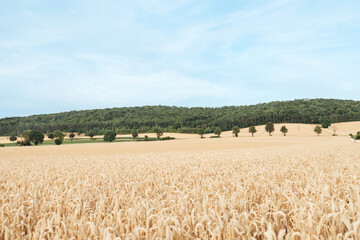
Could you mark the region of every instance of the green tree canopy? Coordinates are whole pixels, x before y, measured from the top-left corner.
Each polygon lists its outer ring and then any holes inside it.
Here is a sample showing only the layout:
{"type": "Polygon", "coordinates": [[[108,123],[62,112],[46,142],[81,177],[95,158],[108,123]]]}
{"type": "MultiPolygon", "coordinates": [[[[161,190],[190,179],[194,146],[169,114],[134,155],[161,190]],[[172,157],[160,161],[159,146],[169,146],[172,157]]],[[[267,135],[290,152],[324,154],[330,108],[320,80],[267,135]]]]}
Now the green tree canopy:
{"type": "Polygon", "coordinates": [[[159,127],[165,131],[193,133],[197,133],[199,127],[205,126],[207,132],[212,132],[216,127],[220,127],[223,131],[232,130],[233,126],[237,126],[240,128],[246,128],[251,126],[262,125],[268,122],[277,123],[294,123],[317,124],[325,124],[328,118],[332,123],[360,120],[360,101],[329,99],[299,99],[291,101],[277,101],[253,105],[243,106],[227,106],[215,108],[159,106],[126,107],[64,112],[52,114],[46,114],[23,117],[12,117],[0,119],[0,135],[5,136],[9,136],[14,133],[20,136],[20,133],[28,129],[44,132],[53,132],[56,130],[60,130],[64,132],[81,131],[87,133],[95,129],[96,133],[101,135],[104,129],[122,129],[122,133],[126,133],[131,134],[131,129],[136,129],[141,133],[149,132],[155,127],[159,127]]]}
{"type": "Polygon", "coordinates": [[[253,138],[254,136],[254,135],[257,131],[255,126],[251,126],[250,128],[249,126],[249,133],[253,134],[252,135],[253,138]]]}
{"type": "Polygon", "coordinates": [[[11,136],[10,136],[9,140],[13,142],[17,140],[17,137],[13,135],[11,136]]]}
{"type": "Polygon", "coordinates": [[[272,135],[272,131],[273,133],[275,129],[274,128],[274,124],[271,122],[267,122],[265,126],[266,133],[267,131],[271,137],[272,135]]]}
{"type": "Polygon", "coordinates": [[[42,132],[34,130],[32,130],[31,132],[30,130],[29,136],[29,140],[32,142],[36,145],[41,144],[44,140],[44,134],[42,132]]]}
{"type": "Polygon", "coordinates": [[[103,138],[105,142],[111,142],[115,140],[116,138],[116,133],[114,131],[108,130],[107,130],[104,135],[104,138],[103,138]]]}
{"type": "Polygon", "coordinates": [[[132,131],[132,136],[134,139],[138,137],[138,133],[135,129],[133,130],[132,131]]]}
{"type": "Polygon", "coordinates": [[[54,139],[54,137],[55,137],[53,132],[48,132],[50,133],[47,133],[48,138],[50,139],[54,139]]]}
{"type": "Polygon", "coordinates": [[[320,125],[316,125],[318,126],[315,126],[314,131],[316,133],[319,135],[322,133],[322,129],[320,125]]]}
{"type": "Polygon", "coordinates": [[[75,136],[75,134],[74,133],[70,133],[69,136],[71,139],[72,141],[75,136]]]}
{"type": "Polygon", "coordinates": [[[199,128],[197,132],[200,136],[202,138],[204,137],[202,136],[206,133],[205,132],[204,128],[199,128]]]}
{"type": "Polygon", "coordinates": [[[238,137],[238,133],[240,132],[240,128],[238,126],[234,126],[232,129],[233,131],[233,135],[234,133],[235,137],[238,137]]]}
{"type": "Polygon", "coordinates": [[[57,130],[55,131],[54,132],[54,138],[59,139],[62,141],[64,140],[65,135],[62,131],[58,130],[57,130]]]}
{"type": "Polygon", "coordinates": [[[91,130],[90,132],[89,130],[88,135],[92,140],[95,135],[91,130]]]}
{"type": "Polygon", "coordinates": [[[214,131],[214,134],[218,136],[219,138],[222,132],[220,127],[216,127],[214,131]]]}
{"type": "Polygon", "coordinates": [[[284,135],[285,137],[288,132],[288,128],[287,130],[286,126],[282,126],[280,130],[284,135]]]}
{"type": "Polygon", "coordinates": [[[331,126],[331,122],[329,117],[325,117],[322,122],[321,124],[322,128],[329,128],[327,127],[331,126]]]}
{"type": "Polygon", "coordinates": [[[156,133],[158,140],[162,135],[163,137],[163,132],[161,128],[157,127],[156,128],[155,126],[154,131],[156,133]]]}
{"type": "Polygon", "coordinates": [[[102,131],[99,127],[95,127],[92,131],[94,135],[98,136],[96,135],[102,135],[103,132],[102,131]]]}

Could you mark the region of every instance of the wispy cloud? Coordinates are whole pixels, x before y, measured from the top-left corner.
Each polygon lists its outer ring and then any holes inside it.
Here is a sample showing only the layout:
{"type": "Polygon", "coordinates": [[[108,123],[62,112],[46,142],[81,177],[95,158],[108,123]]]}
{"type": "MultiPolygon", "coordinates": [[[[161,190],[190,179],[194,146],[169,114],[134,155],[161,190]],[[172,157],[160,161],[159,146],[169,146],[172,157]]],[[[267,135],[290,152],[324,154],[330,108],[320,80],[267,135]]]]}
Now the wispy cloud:
{"type": "Polygon", "coordinates": [[[135,1],[128,2],[107,0],[100,4],[96,1],[69,1],[49,2],[38,0],[27,2],[14,0],[0,3],[0,83],[2,87],[0,101],[7,103],[0,106],[0,117],[88,108],[160,104],[195,106],[214,106],[248,104],[274,100],[280,100],[307,97],[327,97],[359,99],[357,91],[360,65],[358,57],[360,53],[360,23],[359,2],[309,1],[286,0],[266,1],[205,1],[183,0],[170,2],[165,0],[135,1]]]}

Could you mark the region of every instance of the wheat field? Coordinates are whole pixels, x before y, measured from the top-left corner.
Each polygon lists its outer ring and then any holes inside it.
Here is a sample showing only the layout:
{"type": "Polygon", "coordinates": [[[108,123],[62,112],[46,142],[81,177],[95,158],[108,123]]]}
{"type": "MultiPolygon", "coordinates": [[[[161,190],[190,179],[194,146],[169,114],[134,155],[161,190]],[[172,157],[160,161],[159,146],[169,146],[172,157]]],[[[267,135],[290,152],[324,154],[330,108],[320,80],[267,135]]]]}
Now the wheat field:
{"type": "Polygon", "coordinates": [[[0,150],[0,239],[360,239],[360,145],[349,141],[348,137],[267,137],[253,138],[193,139],[161,142],[116,143],[4,148],[0,150]]]}

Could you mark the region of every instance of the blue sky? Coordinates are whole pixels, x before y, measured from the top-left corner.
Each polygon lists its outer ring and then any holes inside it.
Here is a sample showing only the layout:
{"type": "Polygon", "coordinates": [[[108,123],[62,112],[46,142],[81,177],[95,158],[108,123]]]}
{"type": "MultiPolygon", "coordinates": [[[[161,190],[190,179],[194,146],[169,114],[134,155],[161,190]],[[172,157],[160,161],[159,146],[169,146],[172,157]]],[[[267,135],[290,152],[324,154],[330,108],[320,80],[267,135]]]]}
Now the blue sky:
{"type": "Polygon", "coordinates": [[[279,0],[269,1],[255,0],[221,1],[181,0],[177,1],[163,0],[112,1],[76,0],[0,0],[0,117],[17,116],[73,110],[142,105],[213,106],[256,104],[262,102],[303,98],[336,98],[360,100],[360,1],[316,0],[279,0]]]}

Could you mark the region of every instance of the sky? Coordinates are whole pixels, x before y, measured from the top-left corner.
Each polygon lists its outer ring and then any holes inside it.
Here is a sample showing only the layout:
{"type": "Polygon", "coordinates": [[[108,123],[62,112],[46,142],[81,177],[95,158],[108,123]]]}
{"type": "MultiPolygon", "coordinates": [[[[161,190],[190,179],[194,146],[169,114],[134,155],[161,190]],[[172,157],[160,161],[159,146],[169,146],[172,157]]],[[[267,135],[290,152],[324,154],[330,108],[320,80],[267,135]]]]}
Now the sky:
{"type": "Polygon", "coordinates": [[[229,105],[246,105],[272,101],[306,98],[334,98],[360,100],[360,0],[339,0],[225,0],[221,1],[209,0],[102,0],[0,0],[0,117],[23,116],[37,114],[87,109],[150,105],[193,106],[215,107],[229,105]]]}

